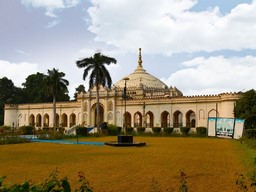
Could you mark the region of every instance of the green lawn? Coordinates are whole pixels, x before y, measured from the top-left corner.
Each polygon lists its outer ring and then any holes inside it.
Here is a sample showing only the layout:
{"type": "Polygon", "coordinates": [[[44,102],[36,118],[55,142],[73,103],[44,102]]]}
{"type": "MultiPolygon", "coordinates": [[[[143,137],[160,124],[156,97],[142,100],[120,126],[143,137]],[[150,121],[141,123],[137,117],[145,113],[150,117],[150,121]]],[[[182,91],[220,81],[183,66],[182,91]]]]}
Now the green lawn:
{"type": "MultiPolygon", "coordinates": [[[[167,191],[178,191],[180,183],[180,171],[184,171],[188,177],[187,179],[190,191],[235,191],[236,172],[241,173],[247,173],[253,166],[253,161],[252,157],[239,142],[233,140],[209,138],[145,137],[135,137],[134,141],[144,141],[148,144],[144,147],[135,147],[127,148],[104,146],[80,145],[72,145],[41,143],[34,143],[7,145],[0,145],[0,176],[7,176],[5,183],[20,183],[27,180],[37,183],[42,181],[48,177],[51,172],[57,168],[60,172],[60,177],[67,176],[74,189],[78,179],[77,175],[80,170],[84,173],[95,191],[129,191],[133,192],[140,191],[152,191],[154,186],[160,190],[167,191]]],[[[81,141],[107,141],[116,140],[116,137],[100,137],[98,138],[88,138],[78,139],[81,141]]]]}

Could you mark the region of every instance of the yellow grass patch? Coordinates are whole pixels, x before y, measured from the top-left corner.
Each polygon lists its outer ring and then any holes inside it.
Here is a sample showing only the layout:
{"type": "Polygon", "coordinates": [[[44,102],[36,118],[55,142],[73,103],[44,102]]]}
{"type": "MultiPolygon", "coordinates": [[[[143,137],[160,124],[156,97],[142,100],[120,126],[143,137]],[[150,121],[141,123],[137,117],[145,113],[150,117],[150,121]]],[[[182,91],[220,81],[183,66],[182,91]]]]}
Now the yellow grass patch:
{"type": "MultiPolygon", "coordinates": [[[[4,145],[0,146],[0,176],[7,176],[5,183],[20,183],[29,180],[35,183],[39,183],[48,177],[51,172],[57,167],[60,172],[60,177],[67,176],[74,190],[78,179],[77,175],[79,171],[83,172],[95,191],[129,191],[133,192],[140,191],[150,191],[156,180],[159,190],[178,191],[180,183],[180,171],[184,171],[188,177],[189,191],[235,191],[236,172],[244,174],[246,170],[241,157],[245,155],[239,143],[231,140],[200,138],[147,137],[135,137],[134,141],[145,141],[148,145],[144,147],[130,147],[130,148],[103,146],[54,144],[46,143],[35,143],[8,145],[4,145]]],[[[116,140],[116,137],[102,137],[98,138],[86,138],[82,141],[107,141],[116,140]]]]}

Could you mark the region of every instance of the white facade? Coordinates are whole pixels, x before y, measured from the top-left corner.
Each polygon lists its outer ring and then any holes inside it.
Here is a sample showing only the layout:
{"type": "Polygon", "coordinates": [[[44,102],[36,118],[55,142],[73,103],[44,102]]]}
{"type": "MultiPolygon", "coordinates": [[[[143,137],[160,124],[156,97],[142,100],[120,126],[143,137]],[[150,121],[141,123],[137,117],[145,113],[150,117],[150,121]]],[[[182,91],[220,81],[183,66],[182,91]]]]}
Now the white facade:
{"type": "MultiPolygon", "coordinates": [[[[124,114],[126,109],[126,123],[127,127],[172,127],[176,128],[181,127],[190,127],[192,128],[202,126],[207,127],[207,123],[208,117],[225,117],[234,118],[233,110],[237,99],[241,96],[235,93],[226,93],[217,95],[203,96],[183,96],[181,91],[174,87],[169,87],[155,77],[149,74],[143,69],[140,49],[138,65],[134,72],[127,76],[125,80],[119,80],[110,90],[100,87],[100,121],[123,127],[125,122],[124,114]],[[127,97],[126,102],[123,98],[123,92],[126,83],[127,93],[127,97]]],[[[69,128],[75,125],[82,125],[93,128],[96,124],[96,90],[95,88],[85,93],[78,94],[78,99],[74,102],[59,102],[56,104],[57,110],[57,127],[69,128]]],[[[53,127],[53,107],[52,103],[39,103],[35,104],[5,105],[5,125],[17,127],[25,125],[34,125],[37,129],[47,127],[53,127]]]]}

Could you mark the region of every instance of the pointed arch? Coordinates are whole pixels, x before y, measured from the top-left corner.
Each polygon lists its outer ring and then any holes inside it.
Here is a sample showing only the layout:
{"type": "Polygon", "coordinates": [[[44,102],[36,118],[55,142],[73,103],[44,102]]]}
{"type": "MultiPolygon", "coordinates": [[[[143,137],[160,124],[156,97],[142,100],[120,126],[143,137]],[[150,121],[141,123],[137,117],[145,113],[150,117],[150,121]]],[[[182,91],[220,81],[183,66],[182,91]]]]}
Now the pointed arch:
{"type": "Polygon", "coordinates": [[[70,113],[69,120],[69,127],[74,127],[72,126],[76,125],[76,116],[73,112],[71,115],[70,113]]]}
{"type": "Polygon", "coordinates": [[[165,111],[164,110],[161,114],[161,127],[169,127],[170,125],[170,116],[169,112],[165,111]]]}
{"type": "Polygon", "coordinates": [[[190,127],[189,128],[193,127],[194,129],[196,121],[196,116],[194,111],[190,110],[186,113],[186,127],[190,127]]]}
{"type": "Polygon", "coordinates": [[[35,124],[35,117],[32,113],[29,117],[29,124],[30,126],[34,126],[35,124]]]}
{"type": "Polygon", "coordinates": [[[56,128],[59,128],[60,124],[60,118],[58,113],[56,113],[56,128]]]}
{"type": "MultiPolygon", "coordinates": [[[[94,122],[93,122],[95,127],[97,127],[97,121],[98,123],[97,116],[97,103],[95,103],[91,108],[92,113],[94,122]]],[[[99,109],[99,114],[100,122],[99,120],[100,126],[104,121],[104,107],[100,102],[99,109]]]]}
{"type": "Polygon", "coordinates": [[[61,127],[67,127],[68,123],[68,119],[66,114],[64,112],[61,116],[61,127]]]}
{"type": "Polygon", "coordinates": [[[126,124],[126,128],[131,127],[131,114],[129,112],[125,112],[127,113],[124,113],[123,117],[124,121],[123,123],[123,127],[125,127],[126,124]]]}
{"type": "Polygon", "coordinates": [[[37,114],[36,119],[36,127],[42,127],[42,118],[41,114],[37,114]]]}
{"type": "Polygon", "coordinates": [[[173,115],[173,126],[176,128],[184,126],[183,125],[182,118],[183,114],[178,110],[174,112],[173,115]]]}
{"type": "Polygon", "coordinates": [[[142,127],[142,115],[138,110],[134,115],[134,127],[142,127]]]}
{"type": "Polygon", "coordinates": [[[201,119],[205,119],[205,111],[202,109],[200,109],[199,112],[199,121],[201,119]]]}
{"type": "Polygon", "coordinates": [[[44,114],[43,121],[43,126],[46,128],[50,127],[49,126],[50,118],[49,120],[49,116],[46,112],[46,114],[44,114]]]}
{"type": "Polygon", "coordinates": [[[151,127],[151,129],[154,125],[154,116],[152,112],[150,111],[149,110],[146,114],[146,127],[151,127]]]}
{"type": "Polygon", "coordinates": [[[208,113],[208,117],[218,117],[219,115],[217,110],[215,109],[211,109],[208,113]]]}

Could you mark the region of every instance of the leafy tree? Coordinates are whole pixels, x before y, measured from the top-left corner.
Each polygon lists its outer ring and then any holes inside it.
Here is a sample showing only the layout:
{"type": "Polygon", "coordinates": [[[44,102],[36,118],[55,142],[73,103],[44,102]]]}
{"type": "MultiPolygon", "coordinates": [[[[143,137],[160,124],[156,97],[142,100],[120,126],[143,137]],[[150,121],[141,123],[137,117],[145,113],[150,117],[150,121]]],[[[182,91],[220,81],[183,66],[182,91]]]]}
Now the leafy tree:
{"type": "Polygon", "coordinates": [[[65,75],[65,73],[57,71],[59,70],[54,68],[52,70],[48,70],[48,75],[45,80],[46,92],[47,94],[52,96],[53,100],[53,122],[54,130],[56,130],[56,98],[61,95],[60,94],[64,92],[67,94],[68,92],[67,86],[69,85],[69,81],[63,78],[65,75]]]}
{"type": "Polygon", "coordinates": [[[248,128],[252,128],[256,127],[256,91],[253,89],[243,93],[242,97],[238,100],[234,109],[234,112],[236,117],[245,119],[245,127],[248,128]]]}
{"type": "Polygon", "coordinates": [[[75,100],[77,100],[77,95],[82,92],[83,93],[87,92],[85,90],[84,84],[83,86],[82,84],[80,85],[75,89],[76,91],[74,95],[75,100]]]}
{"type": "Polygon", "coordinates": [[[91,71],[91,73],[89,79],[89,88],[91,89],[95,86],[96,86],[96,90],[97,110],[97,128],[99,132],[100,122],[100,112],[99,105],[100,107],[99,98],[99,91],[100,85],[105,86],[106,86],[111,89],[112,81],[111,77],[104,64],[109,65],[112,63],[116,64],[116,59],[103,55],[100,53],[95,53],[94,56],[76,61],[76,65],[80,68],[84,68],[83,79],[85,80],[88,75],[89,71],[91,71]]]}
{"type": "Polygon", "coordinates": [[[17,88],[12,81],[6,77],[4,77],[0,79],[0,125],[3,125],[4,123],[4,105],[7,104],[15,104],[24,102],[26,97],[25,96],[24,90],[20,88],[17,88]]]}
{"type": "Polygon", "coordinates": [[[47,98],[46,93],[46,89],[44,85],[44,81],[46,77],[46,75],[38,72],[39,73],[29,75],[26,79],[26,81],[22,84],[24,87],[27,97],[27,103],[35,103],[44,102],[48,102],[52,101],[52,98],[48,96],[47,98]]]}

